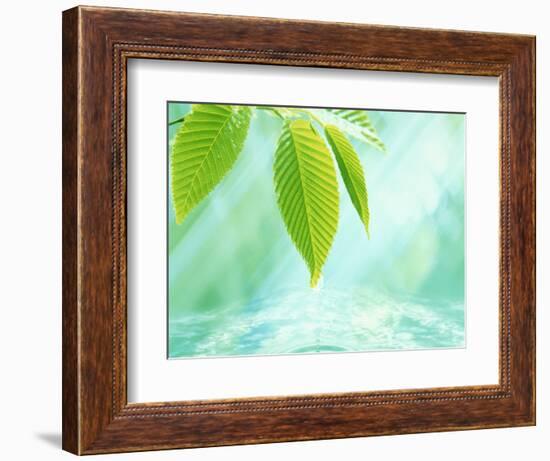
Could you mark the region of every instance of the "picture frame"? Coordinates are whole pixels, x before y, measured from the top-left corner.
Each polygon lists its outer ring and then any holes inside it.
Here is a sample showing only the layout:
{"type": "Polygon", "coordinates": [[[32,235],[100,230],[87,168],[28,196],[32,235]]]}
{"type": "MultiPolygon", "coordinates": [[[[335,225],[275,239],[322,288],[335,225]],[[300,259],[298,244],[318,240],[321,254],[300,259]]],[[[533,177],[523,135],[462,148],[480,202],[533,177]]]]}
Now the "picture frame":
{"type": "Polygon", "coordinates": [[[63,13],[63,449],[76,454],[89,454],[427,432],[535,425],[535,40],[533,36],[348,24],[78,6],[63,13]],[[499,100],[500,235],[499,248],[499,382],[495,385],[465,386],[277,396],[140,403],[128,402],[127,251],[127,66],[130,59],[166,60],[328,68],[499,77],[499,100]]]}

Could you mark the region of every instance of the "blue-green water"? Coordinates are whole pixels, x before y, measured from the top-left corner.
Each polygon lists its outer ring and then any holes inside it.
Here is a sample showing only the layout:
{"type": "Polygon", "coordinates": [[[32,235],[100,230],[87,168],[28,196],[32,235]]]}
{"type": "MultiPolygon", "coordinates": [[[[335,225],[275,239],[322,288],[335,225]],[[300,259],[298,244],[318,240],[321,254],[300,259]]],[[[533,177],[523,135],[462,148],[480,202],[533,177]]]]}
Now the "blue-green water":
{"type": "Polygon", "coordinates": [[[199,356],[258,355],[323,352],[340,352],[457,347],[463,345],[464,337],[463,303],[435,303],[429,300],[409,298],[402,299],[377,291],[363,289],[350,292],[322,289],[312,295],[308,289],[287,294],[276,294],[250,303],[244,312],[239,305],[229,305],[215,311],[198,313],[189,318],[171,323],[171,356],[199,356]],[[224,319],[224,328],[218,328],[220,316],[224,319]]]}
{"type": "MultiPolygon", "coordinates": [[[[388,150],[387,156],[361,143],[354,143],[365,169],[371,215],[369,240],[340,178],[340,214],[338,230],[323,273],[323,281],[318,289],[309,289],[309,275],[303,261],[290,240],[277,207],[273,184],[273,155],[280,130],[280,121],[266,113],[256,111],[244,149],[233,169],[217,188],[181,224],[176,226],[171,202],[168,209],[169,263],[169,357],[182,357],[447,348],[464,347],[464,115],[456,114],[369,111],[370,116],[388,150]]],[[[168,119],[172,120],[190,111],[190,105],[170,103],[168,119]]],[[[178,127],[170,127],[169,136],[171,141],[178,127]]]]}

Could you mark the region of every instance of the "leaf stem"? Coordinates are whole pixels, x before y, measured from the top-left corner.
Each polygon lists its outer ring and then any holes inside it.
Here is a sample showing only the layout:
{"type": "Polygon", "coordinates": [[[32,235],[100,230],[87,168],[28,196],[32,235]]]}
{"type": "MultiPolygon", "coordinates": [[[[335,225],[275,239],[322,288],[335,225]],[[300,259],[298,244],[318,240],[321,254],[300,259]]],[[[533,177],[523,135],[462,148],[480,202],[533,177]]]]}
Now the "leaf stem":
{"type": "Polygon", "coordinates": [[[171,126],[175,124],[183,122],[185,120],[185,116],[184,116],[170,122],[169,121],[169,126],[171,126]]]}
{"type": "Polygon", "coordinates": [[[324,123],[318,118],[312,110],[306,109],[296,108],[295,111],[298,112],[302,113],[309,117],[320,125],[322,129],[324,127],[324,123]]]}
{"type": "Polygon", "coordinates": [[[276,108],[268,106],[256,106],[256,109],[269,112],[270,113],[275,115],[279,118],[284,120],[284,118],[281,114],[276,108]]]}

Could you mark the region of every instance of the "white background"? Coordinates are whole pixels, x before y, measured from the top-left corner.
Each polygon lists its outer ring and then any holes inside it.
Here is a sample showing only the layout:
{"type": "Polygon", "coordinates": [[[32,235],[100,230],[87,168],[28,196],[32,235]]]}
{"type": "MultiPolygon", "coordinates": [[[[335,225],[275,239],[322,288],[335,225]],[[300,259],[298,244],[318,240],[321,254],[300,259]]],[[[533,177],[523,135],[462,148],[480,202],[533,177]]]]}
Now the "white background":
{"type": "MultiPolygon", "coordinates": [[[[74,5],[70,1],[10,2],[3,5],[0,26],[3,59],[0,90],[1,129],[0,134],[0,195],[2,218],[0,249],[1,291],[0,349],[2,357],[1,457],[8,459],[69,459],[71,455],[60,452],[61,393],[61,11],[74,5]]],[[[160,1],[109,1],[109,5],[135,7],[355,22],[537,34],[538,84],[538,233],[538,426],[533,428],[506,429],[263,445],[120,455],[109,459],[190,460],[360,459],[371,458],[449,461],[485,457],[502,461],[520,459],[547,460],[550,431],[550,365],[546,364],[550,356],[550,318],[545,312],[548,298],[543,285],[549,253],[542,236],[550,231],[550,222],[542,213],[549,198],[550,184],[542,181],[547,165],[541,153],[548,150],[550,136],[541,128],[550,126],[548,89],[544,84],[550,77],[550,34],[545,2],[530,0],[519,2],[466,0],[449,3],[438,1],[408,1],[362,2],[351,0],[332,2],[232,0],[160,1]]],[[[88,4],[102,4],[91,0],[88,4]]]]}
{"type": "Polygon", "coordinates": [[[499,130],[498,78],[494,77],[474,77],[365,71],[167,61],[135,60],[128,65],[128,238],[129,242],[128,261],[128,399],[133,402],[163,401],[320,393],[498,384],[498,318],[499,130]],[[393,351],[339,354],[304,354],[289,356],[215,358],[166,361],[166,189],[166,104],[167,100],[206,102],[257,103],[307,106],[313,105],[466,112],[466,309],[466,349],[394,352],[393,351]]]}

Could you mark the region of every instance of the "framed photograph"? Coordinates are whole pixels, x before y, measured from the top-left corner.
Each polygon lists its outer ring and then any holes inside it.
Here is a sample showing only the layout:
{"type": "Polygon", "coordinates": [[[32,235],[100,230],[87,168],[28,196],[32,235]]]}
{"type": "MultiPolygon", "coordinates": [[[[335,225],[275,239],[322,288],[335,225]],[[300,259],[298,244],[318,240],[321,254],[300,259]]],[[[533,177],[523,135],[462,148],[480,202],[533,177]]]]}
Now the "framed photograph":
{"type": "Polygon", "coordinates": [[[535,38],[531,36],[88,7],[76,7],[63,13],[63,449],[76,454],[86,454],[533,425],[535,421],[535,38]]]}

